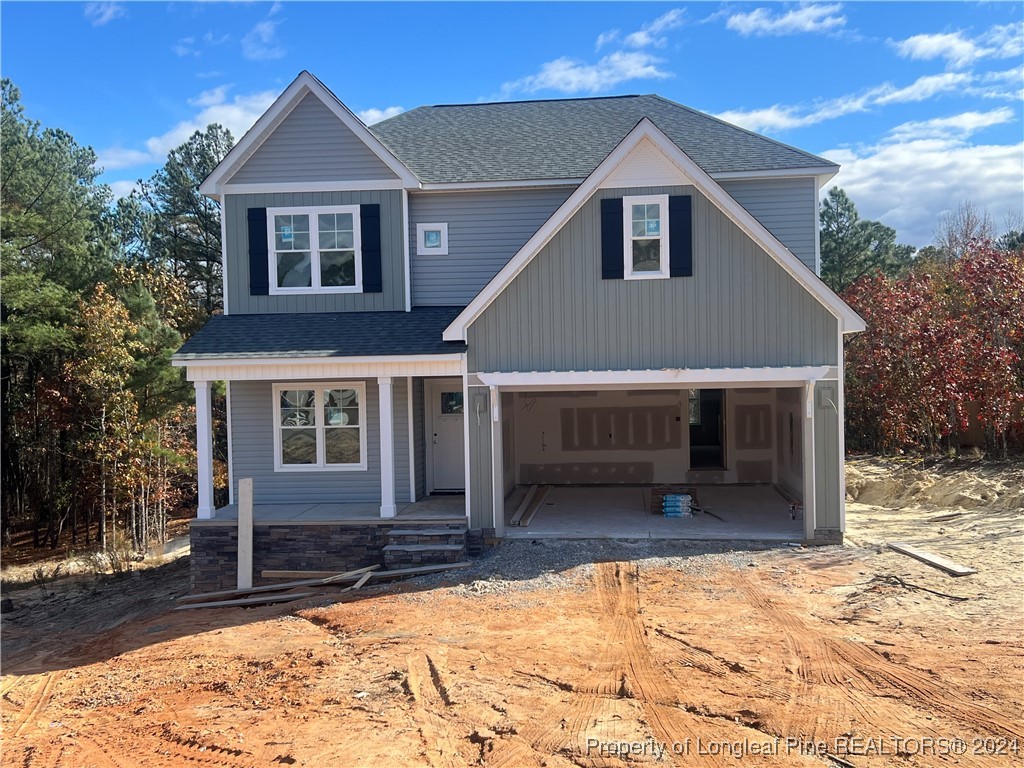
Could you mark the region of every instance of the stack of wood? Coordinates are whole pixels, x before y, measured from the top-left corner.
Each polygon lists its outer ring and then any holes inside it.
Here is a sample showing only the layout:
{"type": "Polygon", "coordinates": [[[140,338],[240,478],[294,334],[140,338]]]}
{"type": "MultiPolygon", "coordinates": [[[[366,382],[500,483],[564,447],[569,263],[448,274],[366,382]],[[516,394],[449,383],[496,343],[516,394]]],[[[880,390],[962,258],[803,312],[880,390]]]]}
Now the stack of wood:
{"type": "Polygon", "coordinates": [[[472,563],[465,561],[457,563],[382,571],[378,565],[340,573],[319,571],[262,571],[263,579],[306,577],[284,583],[189,595],[179,598],[176,610],[203,608],[252,606],[293,601],[326,594],[328,589],[342,585],[349,584],[330,593],[335,594],[357,591],[372,580],[374,583],[468,567],[472,563]]]}

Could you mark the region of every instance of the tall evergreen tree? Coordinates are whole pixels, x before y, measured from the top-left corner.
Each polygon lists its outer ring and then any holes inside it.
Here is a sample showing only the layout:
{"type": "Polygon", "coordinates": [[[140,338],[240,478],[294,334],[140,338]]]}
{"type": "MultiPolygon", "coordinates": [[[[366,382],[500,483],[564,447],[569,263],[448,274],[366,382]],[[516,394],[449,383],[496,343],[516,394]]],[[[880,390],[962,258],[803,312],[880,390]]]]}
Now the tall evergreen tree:
{"type": "Polygon", "coordinates": [[[837,293],[841,293],[861,277],[876,272],[889,276],[896,276],[902,273],[913,260],[914,247],[896,244],[896,231],[880,222],[861,219],[853,202],[842,188],[832,187],[820,207],[821,278],[837,293]]]}

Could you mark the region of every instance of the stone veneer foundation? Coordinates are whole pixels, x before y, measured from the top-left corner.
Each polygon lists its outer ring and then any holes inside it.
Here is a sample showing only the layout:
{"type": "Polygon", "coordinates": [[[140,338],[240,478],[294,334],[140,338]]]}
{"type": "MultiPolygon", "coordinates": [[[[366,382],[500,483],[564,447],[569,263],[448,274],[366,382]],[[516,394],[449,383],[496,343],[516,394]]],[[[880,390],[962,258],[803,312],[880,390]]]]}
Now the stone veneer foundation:
{"type": "MultiPolygon", "coordinates": [[[[303,524],[280,522],[255,524],[253,531],[253,585],[280,583],[280,580],[261,579],[262,570],[319,570],[340,572],[373,565],[385,566],[383,548],[389,543],[388,534],[393,529],[450,527],[454,531],[465,531],[465,523],[398,519],[385,522],[351,522],[303,524]]],[[[190,589],[194,593],[234,589],[237,583],[237,526],[235,521],[193,521],[191,527],[190,589]]],[[[472,556],[479,555],[497,543],[493,529],[469,530],[466,535],[466,553],[472,556]]]]}

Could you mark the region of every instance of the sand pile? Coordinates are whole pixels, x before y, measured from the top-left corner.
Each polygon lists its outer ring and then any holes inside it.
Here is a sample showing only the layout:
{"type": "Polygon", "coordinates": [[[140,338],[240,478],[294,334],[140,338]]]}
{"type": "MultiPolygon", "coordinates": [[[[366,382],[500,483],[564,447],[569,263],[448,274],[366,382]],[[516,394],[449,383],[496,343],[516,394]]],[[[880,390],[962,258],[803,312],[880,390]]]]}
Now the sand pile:
{"type": "Polygon", "coordinates": [[[917,507],[960,509],[1024,510],[1024,470],[1019,462],[1005,464],[987,463],[983,465],[957,467],[938,463],[885,461],[874,459],[851,459],[846,466],[847,499],[859,503],[892,508],[917,507]]]}

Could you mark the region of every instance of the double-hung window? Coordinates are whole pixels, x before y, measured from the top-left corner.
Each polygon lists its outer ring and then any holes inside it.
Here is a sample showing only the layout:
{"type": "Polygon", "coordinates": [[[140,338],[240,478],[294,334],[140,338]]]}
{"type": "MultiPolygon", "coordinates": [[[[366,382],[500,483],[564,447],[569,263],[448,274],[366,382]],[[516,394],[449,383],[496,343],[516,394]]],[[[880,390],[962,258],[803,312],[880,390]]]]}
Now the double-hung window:
{"type": "Polygon", "coordinates": [[[669,262],[668,195],[623,197],[624,279],[642,279],[665,278],[670,277],[669,262]]]}
{"type": "Polygon", "coordinates": [[[278,471],[297,470],[328,470],[365,469],[367,465],[365,421],[365,386],[361,381],[348,383],[280,384],[274,386],[275,467],[278,471]]]}
{"type": "Polygon", "coordinates": [[[335,293],[360,292],[362,288],[360,210],[358,205],[294,208],[271,208],[267,210],[269,253],[270,294],[282,294],[312,292],[335,293]]]}

